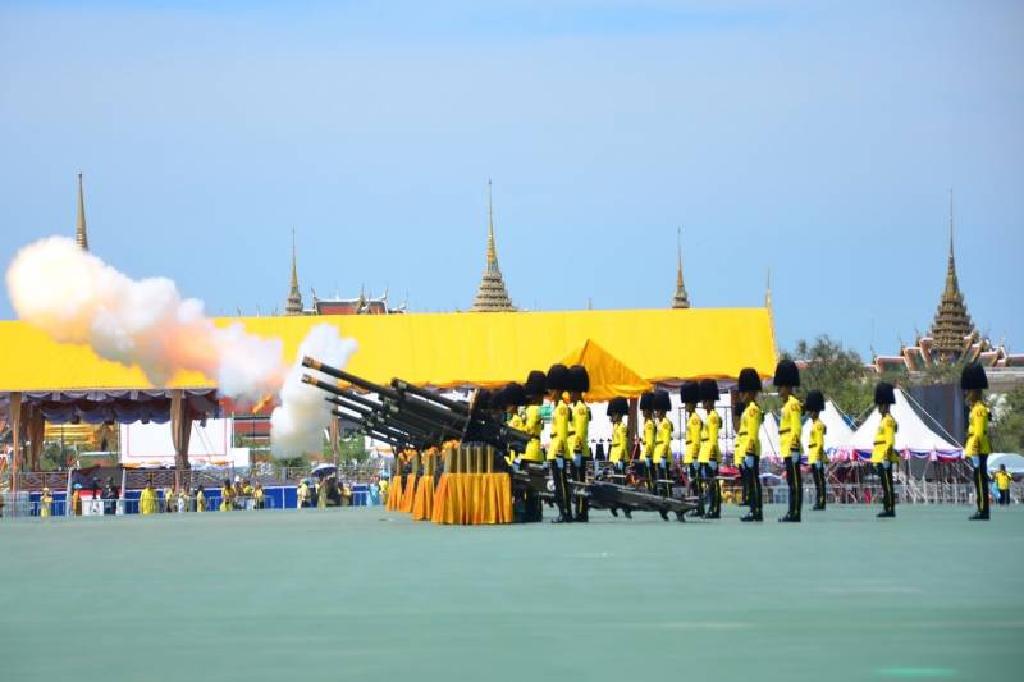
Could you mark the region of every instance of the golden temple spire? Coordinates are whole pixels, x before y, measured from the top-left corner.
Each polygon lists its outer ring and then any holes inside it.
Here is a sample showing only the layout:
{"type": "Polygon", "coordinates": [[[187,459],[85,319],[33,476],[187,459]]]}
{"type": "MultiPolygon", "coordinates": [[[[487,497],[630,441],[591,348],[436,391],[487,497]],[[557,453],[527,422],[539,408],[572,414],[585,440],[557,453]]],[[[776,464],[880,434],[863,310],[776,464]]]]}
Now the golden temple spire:
{"type": "Polygon", "coordinates": [[[950,188],[949,211],[949,251],[947,259],[947,271],[943,291],[930,332],[933,341],[932,346],[939,359],[951,362],[960,358],[969,343],[968,339],[975,331],[964,301],[964,297],[959,288],[955,259],[955,229],[953,205],[953,192],[950,188]]]}
{"type": "Polygon", "coordinates": [[[79,247],[88,252],[88,243],[84,202],[83,179],[83,175],[80,171],[77,175],[77,201],[76,242],[79,247]]]}
{"type": "Polygon", "coordinates": [[[292,247],[291,270],[290,291],[286,302],[285,315],[301,315],[303,312],[303,307],[301,293],[299,286],[297,272],[297,258],[295,240],[295,230],[293,227],[292,232],[292,247]]]}
{"type": "Polygon", "coordinates": [[[690,307],[690,303],[684,282],[683,273],[683,265],[681,243],[681,226],[677,230],[677,263],[676,286],[671,307],[674,309],[684,309],[690,307]]]}
{"type": "Polygon", "coordinates": [[[509,297],[498,262],[495,241],[493,213],[492,181],[488,179],[488,234],[485,270],[470,310],[475,311],[514,311],[515,309],[509,297]]]}
{"type": "Polygon", "coordinates": [[[771,308],[772,304],[771,281],[771,270],[770,266],[767,270],[766,279],[766,290],[764,299],[766,308],[771,308]]]}

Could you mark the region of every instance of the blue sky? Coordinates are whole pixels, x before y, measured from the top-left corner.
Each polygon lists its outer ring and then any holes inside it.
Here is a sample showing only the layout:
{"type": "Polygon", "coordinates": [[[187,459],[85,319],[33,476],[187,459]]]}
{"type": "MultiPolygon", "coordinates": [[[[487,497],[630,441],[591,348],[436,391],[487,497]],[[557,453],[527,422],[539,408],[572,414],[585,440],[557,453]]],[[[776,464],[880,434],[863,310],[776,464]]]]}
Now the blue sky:
{"type": "MultiPolygon", "coordinates": [[[[0,259],[6,266],[19,246],[46,234],[74,232],[74,173],[85,171],[91,247],[102,257],[133,276],[167,275],[216,314],[284,308],[291,230],[296,228],[303,293],[356,295],[361,284],[426,311],[469,307],[484,264],[487,177],[493,178],[499,255],[512,297],[519,306],[539,309],[664,307],[674,287],[676,226],[683,225],[686,280],[691,299],[699,306],[760,306],[770,266],[779,346],[827,332],[862,352],[890,352],[929,326],[944,282],[949,187],[955,188],[958,273],[978,327],[1024,351],[1024,191],[1024,4],[1008,2],[518,2],[492,2],[294,3],[248,2],[5,2],[0,9],[0,259]]],[[[0,319],[14,316],[8,300],[0,296],[0,319]]]]}

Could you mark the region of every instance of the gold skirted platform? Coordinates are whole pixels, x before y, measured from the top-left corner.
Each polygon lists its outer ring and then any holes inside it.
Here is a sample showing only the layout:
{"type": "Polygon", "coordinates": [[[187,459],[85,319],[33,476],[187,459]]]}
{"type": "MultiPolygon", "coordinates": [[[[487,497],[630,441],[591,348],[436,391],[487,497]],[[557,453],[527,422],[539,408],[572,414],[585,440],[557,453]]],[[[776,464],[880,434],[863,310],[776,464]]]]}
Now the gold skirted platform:
{"type": "Polygon", "coordinates": [[[494,471],[495,451],[491,447],[448,445],[440,455],[435,449],[426,453],[413,455],[410,462],[413,473],[395,477],[386,504],[388,510],[410,513],[414,520],[428,520],[438,524],[457,525],[489,525],[511,523],[513,519],[511,479],[508,473],[494,471]],[[440,478],[435,477],[443,461],[443,469],[440,478]]]}

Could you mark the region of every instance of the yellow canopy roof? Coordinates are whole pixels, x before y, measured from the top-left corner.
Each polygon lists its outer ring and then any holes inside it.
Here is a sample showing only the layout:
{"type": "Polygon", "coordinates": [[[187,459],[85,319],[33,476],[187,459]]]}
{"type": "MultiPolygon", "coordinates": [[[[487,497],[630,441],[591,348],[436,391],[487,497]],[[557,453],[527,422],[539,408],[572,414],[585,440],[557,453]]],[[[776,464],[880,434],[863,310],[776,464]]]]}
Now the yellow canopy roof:
{"type": "MultiPolygon", "coordinates": [[[[590,340],[648,382],[700,377],[733,378],[745,366],[753,366],[762,375],[771,375],[777,358],[769,308],[708,309],[600,311],[533,312],[217,318],[219,327],[240,322],[251,334],[282,339],[287,361],[294,360],[300,342],[312,326],[326,323],[337,327],[343,336],[354,338],[359,346],[345,369],[381,384],[397,376],[415,384],[445,387],[464,385],[494,385],[523,380],[530,369],[545,369],[590,340]]],[[[41,331],[21,321],[0,321],[0,392],[19,391],[152,388],[139,368],[100,359],[88,346],[56,343],[41,331]]],[[[179,372],[164,388],[211,388],[215,382],[197,372],[179,372]]]]}
{"type": "Polygon", "coordinates": [[[588,339],[584,345],[561,360],[566,366],[581,365],[586,368],[589,376],[590,389],[585,396],[592,401],[604,401],[617,396],[634,397],[652,389],[650,384],[592,340],[588,339]]]}

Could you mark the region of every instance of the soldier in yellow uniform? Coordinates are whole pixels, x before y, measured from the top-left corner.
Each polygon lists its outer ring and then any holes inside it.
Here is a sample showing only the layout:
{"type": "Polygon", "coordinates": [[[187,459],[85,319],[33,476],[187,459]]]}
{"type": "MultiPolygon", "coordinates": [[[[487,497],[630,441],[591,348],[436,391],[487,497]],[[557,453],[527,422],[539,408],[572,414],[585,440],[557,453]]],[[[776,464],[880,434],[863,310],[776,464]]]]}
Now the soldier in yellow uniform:
{"type": "Polygon", "coordinates": [[[148,480],[146,486],[141,492],[139,500],[139,508],[140,514],[147,515],[156,513],[158,504],[156,490],[154,489],[152,480],[148,480]]]}
{"type": "Polygon", "coordinates": [[[815,390],[808,392],[804,404],[804,409],[811,419],[811,426],[807,448],[808,462],[811,468],[815,489],[815,503],[811,510],[815,511],[825,511],[827,503],[826,467],[828,463],[824,442],[827,429],[819,416],[825,407],[824,397],[821,391],[815,390]]]}
{"type": "Polygon", "coordinates": [[[51,516],[52,505],[53,501],[52,494],[50,488],[44,487],[41,493],[39,511],[39,516],[43,518],[47,518],[51,516]]]}
{"type": "Polygon", "coordinates": [[[206,500],[203,488],[201,486],[197,486],[195,490],[195,512],[206,512],[206,500]]]}
{"type": "MultiPolygon", "coordinates": [[[[525,405],[525,395],[520,384],[512,382],[508,384],[496,394],[495,399],[498,404],[504,411],[504,422],[509,427],[522,432],[525,428],[525,422],[519,408],[525,405]]],[[[519,467],[522,454],[510,446],[506,459],[513,468],[519,467]]]]}
{"type": "Polygon", "coordinates": [[[659,390],[654,392],[653,419],[655,426],[655,441],[653,456],[655,490],[667,497],[671,495],[670,468],[672,458],[671,443],[674,427],[668,415],[671,410],[671,401],[667,391],[659,390]]]}
{"type": "MultiPolygon", "coordinates": [[[[628,399],[621,397],[611,398],[608,404],[607,413],[612,423],[612,435],[609,453],[609,460],[615,473],[620,476],[624,477],[626,472],[626,461],[628,457],[627,447],[628,443],[628,430],[624,420],[629,411],[628,399]]],[[[626,517],[631,519],[631,511],[627,506],[624,511],[626,517]]],[[[618,516],[616,508],[610,509],[614,516],[618,516]]]]}
{"type": "Polygon", "coordinates": [[[800,386],[799,370],[793,360],[783,359],[777,365],[773,381],[783,402],[780,421],[781,456],[784,458],[789,496],[789,509],[787,514],[779,519],[780,522],[800,522],[802,506],[801,447],[800,442],[802,427],[801,415],[802,409],[800,401],[794,394],[794,389],[800,386]]]}
{"type": "Polygon", "coordinates": [[[698,507],[694,514],[701,517],[705,514],[703,497],[701,493],[698,460],[701,434],[703,429],[703,421],[697,410],[697,406],[700,401],[700,390],[699,383],[694,381],[687,381],[681,387],[680,394],[683,405],[688,416],[685,428],[683,465],[687,468],[687,473],[691,494],[698,498],[698,507]]]}
{"type": "Polygon", "coordinates": [[[707,510],[704,518],[716,519],[721,517],[721,490],[717,481],[717,475],[720,459],[719,434],[722,421],[714,407],[719,397],[718,383],[712,379],[705,379],[700,382],[700,397],[706,414],[700,440],[701,444],[698,456],[702,489],[706,497],[707,510]]]}
{"type": "Polygon", "coordinates": [[[989,478],[987,468],[987,460],[991,451],[988,433],[989,411],[983,399],[983,390],[988,388],[987,376],[983,367],[977,361],[963,367],[960,384],[965,393],[965,398],[970,410],[966,440],[964,450],[965,456],[969,457],[974,468],[977,510],[970,520],[989,520],[989,478]]]}
{"type": "Polygon", "coordinates": [[[531,437],[522,456],[522,461],[536,463],[544,463],[544,458],[540,440],[544,425],[541,413],[541,409],[546,390],[546,373],[534,369],[528,376],[524,385],[524,391],[526,403],[523,419],[523,428],[531,437]]]}
{"type": "Polygon", "coordinates": [[[883,511],[878,514],[878,518],[895,518],[895,499],[892,469],[894,463],[899,461],[895,446],[895,441],[898,425],[890,412],[890,408],[895,402],[895,392],[891,383],[881,382],[875,387],[875,402],[881,415],[881,419],[874,439],[871,459],[881,482],[883,501],[883,511]]]}
{"type": "Polygon", "coordinates": [[[996,471],[995,476],[996,483],[999,494],[999,503],[1002,507],[1010,504],[1010,489],[1012,482],[1012,475],[1006,469],[1006,464],[1000,464],[1000,468],[996,471]]]}
{"type": "Polygon", "coordinates": [[[643,421],[643,429],[641,433],[639,464],[641,471],[637,472],[646,483],[646,487],[652,492],[654,488],[654,475],[653,458],[656,435],[656,428],[653,416],[654,393],[649,392],[643,394],[639,401],[639,411],[643,421]]]}
{"type": "Polygon", "coordinates": [[[755,369],[747,367],[741,370],[738,379],[739,397],[744,406],[740,419],[740,426],[737,441],[737,451],[742,453],[745,474],[747,478],[747,491],[750,510],[748,514],[740,519],[744,522],[763,522],[763,506],[762,485],[760,475],[760,431],[763,415],[756,399],[758,393],[762,391],[762,381],[755,369]]]}
{"type": "MultiPolygon", "coordinates": [[[[572,456],[571,476],[574,481],[586,482],[587,466],[592,457],[589,440],[589,427],[591,419],[591,413],[582,395],[590,390],[589,375],[585,367],[577,364],[569,368],[570,400],[572,404],[571,411],[571,424],[569,440],[569,450],[572,456]]],[[[586,496],[575,496],[575,515],[574,520],[584,522],[589,521],[589,502],[586,496]]]]}
{"type": "Polygon", "coordinates": [[[550,367],[546,377],[546,386],[552,405],[551,430],[547,454],[548,465],[554,487],[555,502],[559,509],[559,516],[552,521],[558,523],[571,521],[571,490],[569,485],[568,470],[570,453],[568,444],[571,415],[568,390],[570,381],[568,370],[563,364],[555,364],[550,367]]]}
{"type": "Polygon", "coordinates": [[[224,512],[233,510],[234,490],[229,480],[225,479],[221,488],[221,500],[219,508],[219,511],[224,512]]]}

